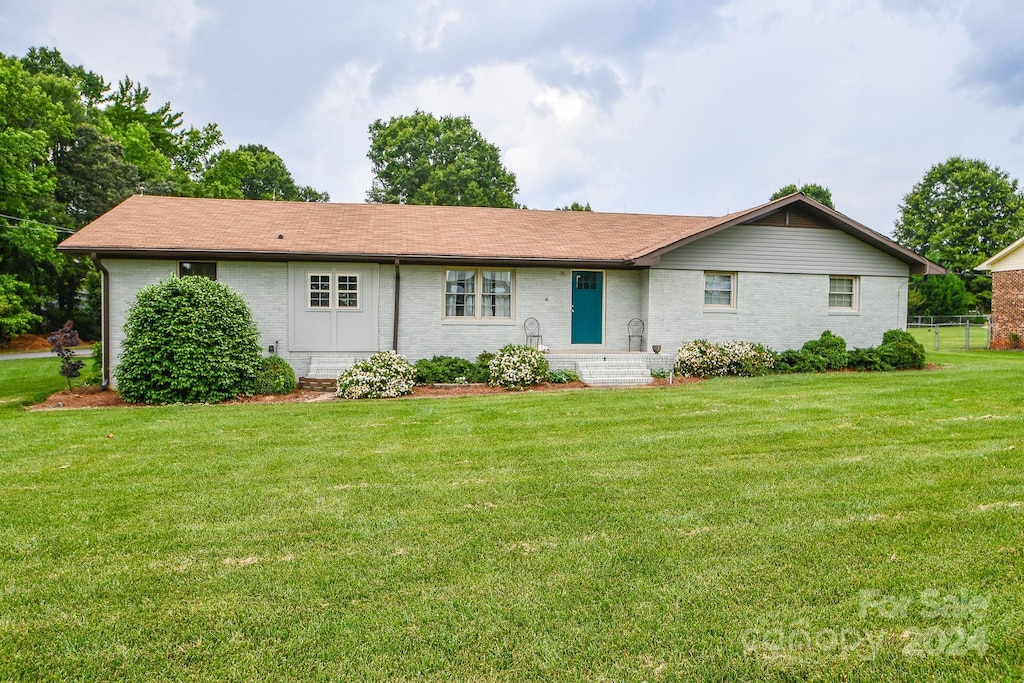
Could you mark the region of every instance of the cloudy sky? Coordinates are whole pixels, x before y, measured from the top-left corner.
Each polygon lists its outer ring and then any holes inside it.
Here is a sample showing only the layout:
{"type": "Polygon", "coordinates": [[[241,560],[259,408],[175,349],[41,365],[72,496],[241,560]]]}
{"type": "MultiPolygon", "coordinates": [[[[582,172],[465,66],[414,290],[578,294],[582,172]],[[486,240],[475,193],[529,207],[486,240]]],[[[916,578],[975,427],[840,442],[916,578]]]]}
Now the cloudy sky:
{"type": "Polygon", "coordinates": [[[1021,179],[1024,172],[1024,4],[1017,0],[960,1],[950,0],[641,0],[526,0],[486,3],[452,0],[354,2],[321,0],[0,0],[0,52],[21,56],[30,45],[56,46],[66,58],[116,81],[126,74],[152,88],[155,105],[169,100],[191,125],[218,122],[230,146],[258,141],[281,154],[298,182],[328,191],[335,202],[362,202],[370,183],[367,128],[372,121],[415,111],[468,116],[487,139],[501,148],[505,165],[518,176],[519,202],[544,210],[579,200],[607,212],[716,215],[762,203],[783,184],[816,181],[831,188],[838,210],[882,232],[890,233],[900,200],[932,165],[954,154],[982,158],[1021,179]]]}

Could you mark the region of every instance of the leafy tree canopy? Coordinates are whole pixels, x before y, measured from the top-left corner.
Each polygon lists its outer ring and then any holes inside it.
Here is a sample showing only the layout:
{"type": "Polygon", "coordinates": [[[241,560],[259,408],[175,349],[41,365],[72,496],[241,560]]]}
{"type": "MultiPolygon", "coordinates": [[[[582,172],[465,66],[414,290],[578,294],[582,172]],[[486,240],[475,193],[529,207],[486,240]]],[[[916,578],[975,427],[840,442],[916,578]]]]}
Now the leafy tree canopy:
{"type": "Polygon", "coordinates": [[[795,184],[790,184],[781,188],[770,197],[770,200],[774,200],[799,192],[830,208],[835,209],[830,188],[814,183],[809,183],[798,186],[795,184]]]}
{"type": "Polygon", "coordinates": [[[46,47],[30,47],[26,54],[20,61],[26,70],[33,74],[49,74],[64,79],[73,83],[80,94],[83,103],[87,106],[92,107],[103,101],[110,89],[110,84],[99,75],[80,66],[73,66],[66,62],[58,50],[46,47]]]}
{"type": "Polygon", "coordinates": [[[394,117],[386,122],[378,118],[369,128],[371,142],[368,157],[372,163],[373,181],[367,196],[367,202],[386,203],[516,208],[515,195],[519,192],[515,176],[501,164],[499,148],[489,142],[476,130],[468,116],[457,117],[448,115],[437,118],[431,114],[417,110],[411,115],[394,117]]]}
{"type": "Polygon", "coordinates": [[[901,203],[893,235],[897,242],[961,275],[971,279],[975,266],[1002,249],[1024,234],[1024,199],[1018,190],[1018,181],[1000,169],[981,160],[952,157],[942,163],[932,166],[901,203]]]}
{"type": "Polygon", "coordinates": [[[200,196],[225,198],[319,202],[329,201],[329,195],[318,191],[308,186],[298,187],[280,156],[262,145],[242,145],[237,150],[219,152],[212,157],[199,185],[200,196]]]}
{"type": "Polygon", "coordinates": [[[588,201],[584,206],[577,202],[573,202],[572,204],[561,207],[554,210],[559,211],[576,211],[591,212],[592,210],[588,201]]]}

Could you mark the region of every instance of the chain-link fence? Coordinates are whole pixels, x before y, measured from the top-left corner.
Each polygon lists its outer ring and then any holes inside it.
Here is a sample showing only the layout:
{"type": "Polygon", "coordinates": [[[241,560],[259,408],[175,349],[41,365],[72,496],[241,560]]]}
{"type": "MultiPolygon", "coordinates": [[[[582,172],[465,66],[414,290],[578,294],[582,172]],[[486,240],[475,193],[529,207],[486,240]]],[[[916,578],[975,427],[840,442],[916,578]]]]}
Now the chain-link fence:
{"type": "Polygon", "coordinates": [[[927,350],[965,350],[989,348],[991,340],[990,315],[971,315],[969,316],[913,316],[908,319],[908,329],[927,350]]]}

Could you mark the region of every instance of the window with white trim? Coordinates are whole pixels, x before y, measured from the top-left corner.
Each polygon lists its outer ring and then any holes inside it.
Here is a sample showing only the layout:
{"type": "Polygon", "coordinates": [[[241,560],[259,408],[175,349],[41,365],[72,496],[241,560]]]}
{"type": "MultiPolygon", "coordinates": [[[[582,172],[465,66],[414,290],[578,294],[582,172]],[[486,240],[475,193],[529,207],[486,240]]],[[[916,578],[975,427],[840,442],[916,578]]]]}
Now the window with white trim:
{"type": "Polygon", "coordinates": [[[340,310],[354,310],[360,308],[360,275],[353,273],[333,273],[315,272],[307,274],[307,300],[309,309],[327,310],[333,308],[340,310]]]}
{"type": "Polygon", "coordinates": [[[337,285],[337,295],[336,299],[338,308],[359,308],[359,276],[355,274],[341,274],[336,277],[337,285]]]}
{"type": "Polygon", "coordinates": [[[734,308],[736,303],[736,273],[705,272],[704,306],[711,308],[734,308]]]}
{"type": "Polygon", "coordinates": [[[310,273],[308,276],[308,304],[310,308],[315,308],[322,309],[331,307],[331,275],[322,273],[310,273]]]}
{"type": "Polygon", "coordinates": [[[512,290],[513,274],[511,270],[469,269],[451,269],[444,271],[444,317],[478,319],[512,319],[512,290]]]}
{"type": "Polygon", "coordinates": [[[858,307],[858,278],[854,276],[829,276],[828,308],[833,311],[856,311],[858,307]]]}

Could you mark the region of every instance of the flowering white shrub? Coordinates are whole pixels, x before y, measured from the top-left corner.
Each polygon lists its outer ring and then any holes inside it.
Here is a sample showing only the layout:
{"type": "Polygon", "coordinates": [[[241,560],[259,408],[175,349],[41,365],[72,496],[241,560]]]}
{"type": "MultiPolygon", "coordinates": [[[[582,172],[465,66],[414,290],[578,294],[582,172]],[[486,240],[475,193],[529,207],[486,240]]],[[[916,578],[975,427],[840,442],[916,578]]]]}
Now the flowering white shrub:
{"type": "Polygon", "coordinates": [[[731,375],[742,376],[757,376],[769,373],[774,367],[774,357],[771,351],[762,345],[741,341],[731,341],[715,344],[703,339],[685,343],[677,351],[676,372],[682,376],[699,377],[710,377],[731,375]]]}
{"type": "Polygon", "coordinates": [[[356,363],[348,370],[342,373],[338,379],[338,396],[347,399],[376,398],[391,398],[411,393],[414,385],[415,368],[404,357],[393,351],[373,353],[368,359],[356,363]]]}
{"type": "Polygon", "coordinates": [[[523,345],[509,344],[500,349],[489,363],[490,385],[501,386],[510,390],[521,390],[526,386],[542,383],[548,380],[549,365],[547,360],[538,349],[523,345]]]}

